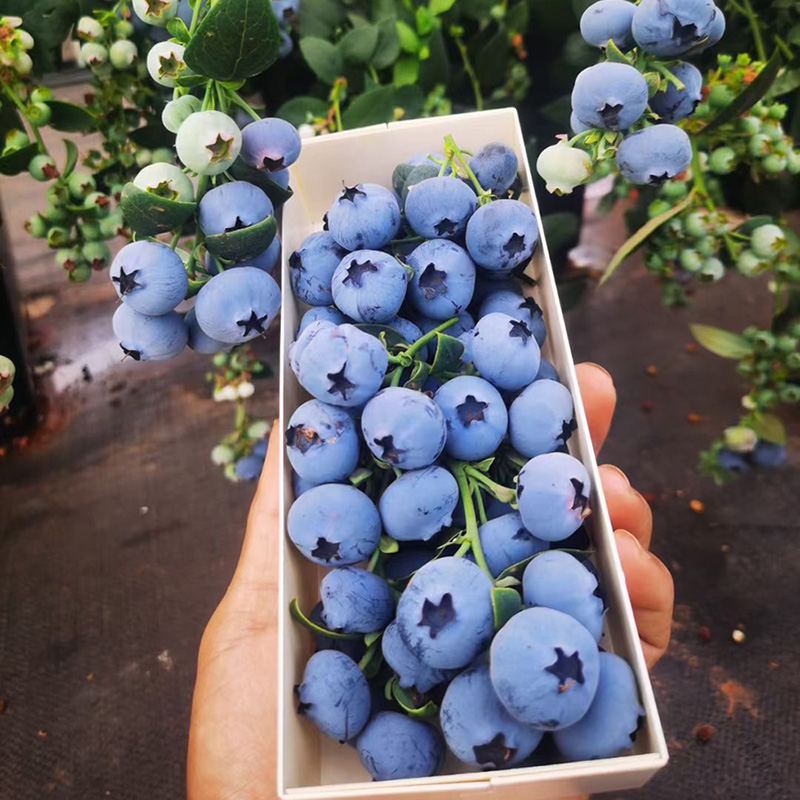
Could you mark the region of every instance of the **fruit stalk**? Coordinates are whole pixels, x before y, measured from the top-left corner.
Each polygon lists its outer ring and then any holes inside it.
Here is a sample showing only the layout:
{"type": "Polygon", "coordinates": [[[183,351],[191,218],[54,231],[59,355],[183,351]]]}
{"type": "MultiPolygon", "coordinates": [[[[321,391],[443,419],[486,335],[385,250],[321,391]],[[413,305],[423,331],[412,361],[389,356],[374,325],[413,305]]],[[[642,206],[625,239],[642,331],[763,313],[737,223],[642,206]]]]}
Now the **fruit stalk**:
{"type": "Polygon", "coordinates": [[[462,152],[456,144],[452,135],[447,135],[444,140],[446,158],[449,152],[454,156],[471,181],[478,197],[478,205],[484,205],[491,201],[491,192],[483,188],[469,165],[462,152]]]}
{"type": "MultiPolygon", "coordinates": [[[[477,565],[492,579],[492,576],[485,559],[480,541],[478,526],[472,499],[472,483],[468,478],[465,464],[461,462],[450,462],[451,471],[456,479],[464,508],[466,523],[466,530],[469,547],[473,554],[477,565]]],[[[463,555],[460,548],[457,555],[463,555]]]]}

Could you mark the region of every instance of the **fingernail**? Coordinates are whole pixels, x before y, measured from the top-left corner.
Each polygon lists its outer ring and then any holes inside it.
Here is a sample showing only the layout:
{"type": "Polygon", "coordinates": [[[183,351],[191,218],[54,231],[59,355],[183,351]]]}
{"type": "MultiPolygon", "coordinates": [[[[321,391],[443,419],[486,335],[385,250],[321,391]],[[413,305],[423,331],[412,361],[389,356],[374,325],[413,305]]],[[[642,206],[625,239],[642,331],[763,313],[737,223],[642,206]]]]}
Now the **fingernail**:
{"type": "Polygon", "coordinates": [[[615,531],[617,538],[617,544],[620,549],[626,549],[638,556],[645,553],[640,541],[630,532],[624,529],[619,529],[615,531]]]}
{"type": "Polygon", "coordinates": [[[610,472],[617,476],[630,488],[630,481],[622,470],[618,467],[614,465],[610,464],[606,464],[602,465],[602,470],[610,472]]]}
{"type": "Polygon", "coordinates": [[[604,373],[613,383],[613,379],[610,373],[605,368],[598,364],[594,362],[582,362],[586,365],[597,369],[604,373]]]}

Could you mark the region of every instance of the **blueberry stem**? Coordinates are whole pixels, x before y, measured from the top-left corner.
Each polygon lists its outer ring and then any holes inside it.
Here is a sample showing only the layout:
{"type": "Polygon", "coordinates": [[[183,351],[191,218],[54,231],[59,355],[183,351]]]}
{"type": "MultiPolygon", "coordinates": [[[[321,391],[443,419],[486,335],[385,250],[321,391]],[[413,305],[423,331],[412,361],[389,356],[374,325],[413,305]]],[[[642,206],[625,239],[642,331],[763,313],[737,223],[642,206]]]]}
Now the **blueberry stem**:
{"type": "Polygon", "coordinates": [[[703,199],[709,211],[715,211],[715,205],[709,196],[702,172],[699,155],[699,151],[697,147],[696,140],[692,138],[692,160],[691,164],[693,184],[697,192],[703,199]]]}
{"type": "Polygon", "coordinates": [[[214,81],[210,79],[207,82],[201,107],[201,111],[209,110],[213,103],[213,91],[214,81]]]}
{"type": "Polygon", "coordinates": [[[470,81],[475,100],[476,110],[481,111],[484,106],[480,82],[471,62],[469,58],[468,49],[460,36],[454,36],[453,38],[461,56],[464,69],[470,81]]]}
{"type": "Polygon", "coordinates": [[[351,633],[344,633],[333,631],[316,624],[307,617],[300,608],[297,598],[294,598],[290,603],[289,608],[291,617],[297,622],[315,634],[329,638],[339,640],[350,640],[352,641],[362,639],[361,634],[351,633]]]}
{"type": "Polygon", "coordinates": [[[476,484],[474,495],[475,503],[477,510],[479,520],[481,525],[486,524],[487,520],[487,517],[483,500],[480,488],[476,484]]]}
{"type": "Polygon", "coordinates": [[[504,503],[512,503],[516,495],[514,489],[502,486],[491,479],[483,473],[473,467],[467,465],[465,468],[466,475],[474,481],[480,484],[494,497],[504,503]]]}
{"type": "Polygon", "coordinates": [[[381,553],[380,549],[377,545],[371,556],[368,563],[367,568],[368,572],[374,572],[380,560],[381,553]]]}
{"type": "Polygon", "coordinates": [[[403,370],[403,365],[398,365],[393,372],[390,384],[391,387],[397,387],[400,382],[403,370]]]}
{"type": "Polygon", "coordinates": [[[204,0],[198,0],[195,5],[193,11],[192,18],[190,22],[189,33],[193,34],[199,22],[201,9],[204,5],[204,0]]]}
{"type": "Polygon", "coordinates": [[[358,663],[359,669],[363,672],[373,659],[378,649],[378,646],[380,642],[380,638],[378,638],[369,645],[364,655],[358,663]]]}
{"type": "Polygon", "coordinates": [[[653,65],[657,71],[661,74],[680,91],[685,90],[685,84],[675,76],[673,72],[662,63],[654,60],[653,65]]]}
{"type": "Polygon", "coordinates": [[[444,140],[445,148],[445,156],[448,161],[452,161],[454,156],[472,183],[478,197],[478,205],[484,205],[491,201],[491,192],[483,188],[465,158],[463,153],[458,147],[454,140],[452,135],[447,135],[444,140]]]}
{"type": "Polygon", "coordinates": [[[258,121],[261,119],[260,115],[242,98],[241,98],[237,92],[231,89],[227,89],[227,94],[230,100],[250,115],[253,120],[258,121]]]}
{"type": "Polygon", "coordinates": [[[576,135],[567,141],[567,144],[572,147],[581,142],[586,138],[591,135],[596,133],[598,129],[591,128],[576,135]]]}
{"type": "Polygon", "coordinates": [[[421,337],[415,342],[407,347],[405,351],[408,355],[415,356],[428,342],[433,340],[437,335],[453,325],[458,321],[458,317],[452,317],[427,333],[421,337]]]}
{"type": "Polygon", "coordinates": [[[465,514],[466,530],[468,541],[458,549],[456,556],[464,556],[467,550],[471,550],[474,556],[476,564],[492,579],[492,576],[485,559],[481,546],[474,505],[472,500],[473,484],[467,477],[467,466],[462,462],[452,461],[449,468],[456,479],[459,489],[465,514]],[[464,545],[468,545],[466,551],[464,545]]]}

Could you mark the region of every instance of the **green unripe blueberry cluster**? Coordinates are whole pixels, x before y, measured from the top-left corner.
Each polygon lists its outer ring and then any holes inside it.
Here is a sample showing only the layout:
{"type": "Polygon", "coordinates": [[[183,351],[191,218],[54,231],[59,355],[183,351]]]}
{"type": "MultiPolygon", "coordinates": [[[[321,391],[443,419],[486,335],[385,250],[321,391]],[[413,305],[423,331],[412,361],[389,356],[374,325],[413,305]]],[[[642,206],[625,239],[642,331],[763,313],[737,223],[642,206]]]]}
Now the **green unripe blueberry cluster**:
{"type": "Polygon", "coordinates": [[[748,380],[752,387],[744,402],[748,409],[760,412],[767,411],[779,403],[797,404],[800,399],[800,322],[795,322],[782,332],[778,333],[751,326],[743,331],[742,336],[751,348],[751,352],[737,363],[737,372],[748,380]]]}
{"type": "Polygon", "coordinates": [[[102,77],[112,70],[124,71],[130,69],[138,60],[138,46],[129,38],[133,33],[133,25],[126,20],[116,20],[105,24],[96,18],[85,16],[79,19],[75,29],[76,34],[83,43],[80,47],[79,56],[80,62],[102,77]]]}

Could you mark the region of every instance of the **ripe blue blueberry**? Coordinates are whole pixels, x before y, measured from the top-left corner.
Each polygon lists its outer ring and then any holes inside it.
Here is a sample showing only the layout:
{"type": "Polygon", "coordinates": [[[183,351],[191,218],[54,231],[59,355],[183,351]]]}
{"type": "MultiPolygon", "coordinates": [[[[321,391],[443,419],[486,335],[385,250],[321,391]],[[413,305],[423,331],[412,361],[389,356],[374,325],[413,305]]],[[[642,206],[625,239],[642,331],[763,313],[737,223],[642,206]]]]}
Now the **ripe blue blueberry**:
{"type": "Polygon", "coordinates": [[[500,142],[491,142],[480,148],[470,160],[469,164],[479,183],[485,190],[489,190],[495,195],[503,195],[508,191],[517,175],[518,161],[516,154],[508,145],[500,142]]]}
{"type": "Polygon", "coordinates": [[[412,252],[406,261],[414,271],[409,290],[409,295],[416,308],[422,315],[435,320],[443,321],[459,314],[465,309],[472,299],[475,282],[475,267],[467,251],[455,243],[442,239],[433,239],[423,243],[412,252]]]}
{"type": "Polygon", "coordinates": [[[139,313],[154,316],[166,314],[174,309],[184,298],[188,289],[188,280],[182,260],[171,248],[162,243],[143,240],[131,243],[122,248],[114,259],[110,268],[110,277],[116,291],[123,303],[139,313]]]}
{"type": "Polygon", "coordinates": [[[532,331],[524,321],[513,319],[505,313],[493,312],[479,319],[473,331],[472,352],[473,363],[482,377],[501,389],[510,390],[518,390],[533,382],[538,372],[541,358],[539,347],[532,331]]]}
{"type": "Polygon", "coordinates": [[[526,463],[518,475],[517,498],[520,514],[526,528],[537,537],[549,541],[560,541],[572,535],[581,525],[583,520],[589,512],[590,478],[583,464],[572,456],[564,453],[549,453],[537,456],[526,463]]]}
{"type": "Polygon", "coordinates": [[[643,75],[631,65],[614,62],[603,62],[584,69],[576,78],[571,98],[573,111],[582,122],[596,128],[616,130],[624,130],[630,127],[640,119],[646,109],[648,97],[648,87],[643,75]]]}
{"type": "Polygon", "coordinates": [[[323,607],[321,615],[326,626],[331,630],[349,633],[367,633],[379,631],[386,627],[394,616],[395,600],[391,590],[386,582],[380,577],[364,569],[353,567],[339,567],[330,571],[323,579],[320,586],[320,597],[323,607]]]}
{"type": "Polygon", "coordinates": [[[461,357],[462,364],[472,364],[473,359],[472,356],[472,351],[473,331],[467,331],[459,336],[458,338],[461,342],[464,348],[461,357]]]}
{"type": "Polygon", "coordinates": [[[491,313],[498,312],[506,314],[515,319],[524,321],[532,332],[537,343],[541,348],[546,338],[546,329],[541,308],[531,296],[525,297],[513,291],[507,290],[501,290],[487,295],[480,308],[479,317],[483,317],[491,313]]]}
{"type": "Polygon", "coordinates": [[[495,578],[506,569],[530,557],[548,549],[549,543],[536,538],[524,527],[520,514],[509,509],[509,512],[488,521],[479,527],[480,541],[489,570],[495,578]]]}
{"type": "Polygon", "coordinates": [[[311,399],[298,407],[290,418],[285,437],[288,458],[295,471],[303,478],[317,484],[334,482],[346,479],[358,464],[359,448],[358,435],[352,417],[342,408],[311,399]]]}
{"type": "MultiPolygon", "coordinates": [[[[413,322],[402,317],[396,316],[385,322],[385,325],[399,334],[407,344],[412,344],[418,340],[423,334],[422,330],[413,322]]],[[[419,355],[422,360],[427,360],[429,351],[426,343],[419,352],[419,355]]]]}
{"type": "Polygon", "coordinates": [[[295,500],[297,498],[309,490],[319,485],[306,480],[300,477],[296,472],[292,471],[292,487],[295,500]]]}
{"type": "Polygon", "coordinates": [[[566,445],[576,427],[573,417],[574,410],[572,397],[568,389],[557,381],[542,379],[538,379],[524,389],[509,407],[509,434],[512,445],[517,452],[528,458],[555,451],[566,445]]]}
{"type": "Polygon", "coordinates": [[[349,741],[361,732],[368,720],[371,706],[370,690],[364,675],[353,660],[343,653],[328,649],[313,654],[306,665],[302,683],[295,689],[299,700],[298,713],[310,719],[324,735],[342,742],[349,741]]]}
{"type": "Polygon", "coordinates": [[[245,181],[234,181],[217,186],[206,193],[200,202],[198,210],[198,223],[202,232],[207,236],[233,232],[255,225],[274,213],[273,205],[268,196],[258,187],[245,181]]]}
{"type": "Polygon", "coordinates": [[[786,460],[787,451],[786,446],[760,439],[752,453],[753,464],[757,467],[766,468],[775,468],[782,465],[786,460]]]}
{"type": "Polygon", "coordinates": [[[621,175],[628,180],[636,184],[659,185],[683,172],[690,165],[692,154],[689,136],[682,129],[670,124],[657,124],[632,133],[623,140],[618,149],[616,159],[621,175]]]}
{"type": "Polygon", "coordinates": [[[202,330],[197,322],[195,309],[193,307],[187,314],[184,321],[188,332],[188,346],[196,352],[204,354],[211,354],[219,352],[227,352],[231,349],[232,345],[228,343],[219,342],[206,335],[202,330]]]}
{"type": "Polygon", "coordinates": [[[429,667],[419,661],[407,647],[400,636],[397,623],[393,620],[384,631],[381,642],[382,653],[385,660],[397,676],[399,685],[403,688],[414,688],[421,693],[425,693],[445,680],[448,675],[445,671],[429,667]]]}
{"type": "Polygon", "coordinates": [[[263,467],[264,459],[258,457],[253,455],[249,455],[241,458],[237,461],[234,467],[234,473],[239,480],[252,481],[257,480],[261,473],[263,467]]]}
{"type": "Polygon", "coordinates": [[[458,502],[459,492],[455,478],[446,470],[436,465],[406,472],[389,485],[380,498],[379,508],[385,532],[390,536],[400,541],[428,541],[443,528],[451,524],[453,512],[458,502]]]}
{"type": "Polygon", "coordinates": [[[324,320],[336,325],[342,324],[348,321],[346,316],[333,306],[316,306],[311,308],[303,314],[298,329],[297,336],[311,323],[319,320],[324,320]]]}
{"type": "Polygon", "coordinates": [[[276,235],[268,247],[258,255],[243,262],[237,264],[237,266],[252,266],[271,274],[280,259],[281,249],[281,243],[279,237],[276,235]]]}
{"type": "Polygon", "coordinates": [[[707,40],[692,49],[692,54],[697,54],[701,53],[717,44],[722,38],[726,29],[726,21],[722,9],[717,8],[715,17],[707,34],[707,40]]]}
{"type": "Polygon", "coordinates": [[[407,222],[416,234],[428,239],[445,238],[454,238],[463,234],[469,220],[477,207],[477,198],[473,190],[459,178],[443,176],[429,178],[418,183],[409,189],[405,202],[405,213],[407,222]]]}
{"type": "Polygon", "coordinates": [[[271,5],[273,12],[282,28],[288,28],[292,27],[300,11],[300,0],[272,0],[271,5]]]}
{"type": "Polygon", "coordinates": [[[744,454],[723,447],[717,454],[717,464],[723,469],[738,474],[748,472],[751,468],[750,464],[744,454]]]}
{"type": "Polygon", "coordinates": [[[402,264],[390,254],[376,250],[357,250],[343,257],[333,274],[332,283],[333,299],[337,307],[354,320],[361,322],[379,323],[387,321],[396,316],[405,298],[408,276],[402,264]]]}
{"type": "MultiPolygon", "coordinates": [[[[334,650],[345,654],[357,664],[363,656],[366,650],[363,638],[353,639],[345,639],[335,638],[312,631],[311,633],[318,651],[325,650],[334,650]]],[[[328,629],[322,617],[323,604],[319,601],[312,609],[308,616],[311,621],[321,628],[328,629]]]]}
{"type": "Polygon", "coordinates": [[[313,233],[305,239],[301,245],[289,258],[292,286],[295,296],[301,301],[313,306],[330,305],[333,301],[331,284],[334,271],[348,252],[338,244],[327,230],[313,233]]]}
{"type": "Polygon", "coordinates": [[[123,303],[115,311],[112,322],[114,332],[124,353],[137,361],[166,360],[177,356],[187,345],[187,331],[185,323],[179,314],[172,312],[157,316],[148,316],[139,313],[123,303]]]}
{"type": "Polygon", "coordinates": [[[447,746],[461,762],[485,770],[510,768],[525,760],[538,746],[543,736],[542,732],[520,722],[511,716],[497,698],[490,678],[488,665],[481,665],[467,670],[454,678],[447,688],[440,708],[440,721],[447,746]]]}
{"type": "Polygon", "coordinates": [[[550,608],[529,608],[514,615],[495,636],[490,649],[490,675],[496,694],[506,709],[514,718],[541,730],[557,730],[574,724],[587,712],[596,693],[599,676],[599,656],[597,644],[588,631],[570,616],[550,608]]]}
{"type": "Polygon", "coordinates": [[[477,376],[460,376],[444,383],[436,392],[434,400],[441,409],[446,423],[447,435],[445,447],[448,455],[459,460],[479,461],[493,454],[506,434],[508,423],[508,414],[501,395],[491,383],[477,376]]]}
{"type": "Polygon", "coordinates": [[[368,559],[377,545],[381,530],[380,516],[375,506],[368,497],[353,486],[340,484],[325,484],[309,489],[297,498],[290,508],[287,519],[287,531],[290,539],[305,557],[314,562],[326,566],[347,566],[368,559]]]}
{"type": "Polygon", "coordinates": [[[246,342],[264,333],[278,313],[281,300],[280,289],[271,275],[257,268],[245,266],[225,271],[211,278],[202,288],[197,297],[195,308],[198,324],[208,336],[219,341],[235,344],[246,342]]]}
{"type": "Polygon", "coordinates": [[[331,234],[338,244],[349,251],[364,249],[380,249],[389,243],[397,234],[400,227],[400,208],[392,192],[380,185],[367,183],[343,189],[327,213],[327,223],[331,234]]]}
{"type": "Polygon", "coordinates": [[[560,378],[556,369],[548,359],[542,357],[540,363],[539,372],[537,373],[536,380],[549,380],[560,381],[560,378]]]}
{"type": "Polygon", "coordinates": [[[356,746],[362,765],[376,781],[431,777],[441,768],[445,754],[445,747],[440,733],[430,725],[397,712],[383,711],[375,715],[366,726],[356,742],[356,746]]]}
{"type": "MultiPolygon", "coordinates": [[[[590,130],[593,127],[581,121],[577,116],[573,110],[570,116],[570,128],[572,133],[576,135],[590,130]]],[[[628,0],[622,0],[626,2],[628,0]]]]}
{"type": "Polygon", "coordinates": [[[630,666],[619,656],[602,651],[599,655],[599,682],[594,699],[587,713],[575,724],[554,732],[555,744],[564,757],[572,761],[584,761],[614,757],[630,749],[644,711],[639,701],[635,677],[630,666]]]}
{"type": "MultiPolygon", "coordinates": [[[[473,329],[475,324],[473,317],[467,311],[463,311],[457,315],[458,319],[456,323],[446,329],[444,333],[449,336],[457,338],[464,333],[473,329]]],[[[412,317],[423,333],[427,333],[442,324],[442,320],[435,320],[420,314],[412,317]]]]}
{"type": "Polygon", "coordinates": [[[365,442],[376,458],[404,470],[418,469],[432,464],[439,456],[445,446],[446,432],[445,420],[439,406],[425,394],[409,389],[397,387],[390,387],[378,392],[366,405],[362,413],[361,424],[365,442]]]}
{"type": "Polygon", "coordinates": [[[634,3],[627,0],[601,0],[589,6],[583,13],[580,20],[580,29],[581,35],[586,42],[600,48],[605,48],[610,40],[623,52],[628,50],[635,45],[631,29],[632,21],[636,7],[634,3]]]}
{"type": "Polygon", "coordinates": [[[521,201],[504,199],[492,202],[479,208],[471,218],[467,227],[466,236],[467,249],[476,264],[484,269],[486,274],[496,278],[506,277],[513,271],[527,263],[533,254],[539,241],[538,225],[533,211],[521,201]]]}
{"type": "Polygon", "coordinates": [[[669,68],[675,77],[684,84],[684,89],[679,89],[670,81],[664,81],[665,85],[650,100],[650,107],[657,114],[663,122],[674,123],[693,114],[702,97],[702,89],[703,81],[701,72],[692,64],[687,62],[680,62],[669,68]]]}
{"type": "Polygon", "coordinates": [[[242,129],[242,139],[241,157],[245,163],[254,168],[269,173],[274,173],[291,165],[297,160],[301,149],[301,139],[296,129],[288,122],[279,118],[264,118],[250,123],[242,129]]]}
{"type": "Polygon", "coordinates": [[[418,659],[429,666],[441,669],[461,668],[470,663],[487,645],[493,634],[493,618],[491,598],[492,582],[480,568],[465,558],[445,557],[427,563],[415,573],[398,602],[396,618],[401,636],[405,644],[418,659]]]}
{"type": "Polygon", "coordinates": [[[604,604],[595,574],[572,555],[563,551],[554,550],[542,554],[528,564],[523,575],[523,592],[525,604],[529,606],[538,606],[555,609],[569,615],[582,624],[597,641],[602,637],[604,604]]]}
{"type": "Polygon", "coordinates": [[[351,407],[360,406],[372,397],[379,389],[388,364],[387,350],[378,339],[350,324],[335,326],[325,322],[316,322],[308,326],[295,343],[290,354],[293,368],[301,385],[316,398],[335,405],[351,407]]]}
{"type": "Polygon", "coordinates": [[[712,31],[716,32],[714,22],[719,12],[712,0],[642,0],[634,14],[632,24],[632,33],[637,44],[646,52],[657,57],[672,57],[684,54],[702,44],[712,31]]]}

